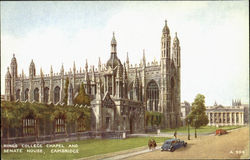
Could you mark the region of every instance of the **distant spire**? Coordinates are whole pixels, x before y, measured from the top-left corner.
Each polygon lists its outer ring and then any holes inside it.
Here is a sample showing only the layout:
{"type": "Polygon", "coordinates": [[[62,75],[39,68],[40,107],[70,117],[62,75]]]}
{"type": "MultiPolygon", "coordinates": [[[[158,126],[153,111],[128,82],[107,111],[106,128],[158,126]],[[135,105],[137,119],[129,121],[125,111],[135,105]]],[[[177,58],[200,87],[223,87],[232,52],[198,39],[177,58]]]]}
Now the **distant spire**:
{"type": "Polygon", "coordinates": [[[86,58],[85,69],[87,73],[88,70],[88,63],[86,58]]]}
{"type": "Polygon", "coordinates": [[[42,66],[40,69],[40,76],[43,77],[43,75],[42,66]]]}
{"type": "Polygon", "coordinates": [[[129,58],[128,53],[127,51],[126,63],[128,64],[129,62],[129,58]]]}
{"type": "Polygon", "coordinates": [[[143,63],[144,67],[146,64],[145,51],[145,49],[143,49],[143,63]]]}
{"type": "Polygon", "coordinates": [[[117,45],[114,33],[113,31],[113,36],[111,42],[111,54],[116,54],[116,45],[117,45]]]}
{"type": "Polygon", "coordinates": [[[101,69],[101,60],[99,56],[98,66],[98,70],[100,73],[101,69]]]}
{"type": "Polygon", "coordinates": [[[51,64],[50,73],[53,74],[53,69],[51,64]]]}
{"type": "Polygon", "coordinates": [[[116,45],[115,33],[113,31],[113,36],[111,41],[111,45],[116,45]]]}
{"type": "Polygon", "coordinates": [[[64,67],[62,62],[61,71],[62,72],[64,72],[64,67]]]}
{"type": "Polygon", "coordinates": [[[94,68],[94,64],[92,67],[92,71],[91,69],[92,73],[92,81],[95,81],[95,75],[94,68]]]}
{"type": "Polygon", "coordinates": [[[85,71],[85,81],[88,81],[89,80],[88,73],[88,63],[86,58],[85,71]]]}
{"type": "Polygon", "coordinates": [[[167,25],[167,20],[165,20],[165,25],[163,29],[163,33],[166,34],[170,34],[170,31],[167,25]]]}
{"type": "Polygon", "coordinates": [[[7,67],[7,71],[6,76],[5,78],[10,79],[11,77],[10,70],[9,72],[9,67],[7,67]]]}
{"type": "Polygon", "coordinates": [[[22,77],[24,77],[24,70],[22,68],[22,77]]]}
{"type": "Polygon", "coordinates": [[[73,63],[73,72],[75,73],[76,70],[75,61],[73,63]]]}
{"type": "Polygon", "coordinates": [[[101,60],[99,56],[99,58],[98,65],[101,66],[101,60]]]}
{"type": "Polygon", "coordinates": [[[217,102],[215,100],[214,106],[217,106],[217,102]]]}

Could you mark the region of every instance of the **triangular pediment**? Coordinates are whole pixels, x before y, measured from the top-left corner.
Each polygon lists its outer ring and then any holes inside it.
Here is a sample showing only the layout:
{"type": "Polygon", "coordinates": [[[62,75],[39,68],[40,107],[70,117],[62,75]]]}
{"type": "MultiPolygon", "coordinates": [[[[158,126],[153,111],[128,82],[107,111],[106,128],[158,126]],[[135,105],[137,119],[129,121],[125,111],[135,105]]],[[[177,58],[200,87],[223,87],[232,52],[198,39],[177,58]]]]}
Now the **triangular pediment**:
{"type": "Polygon", "coordinates": [[[109,93],[107,92],[109,91],[107,91],[104,96],[102,101],[103,107],[110,108],[115,108],[115,104],[113,100],[111,98],[109,93]]]}
{"type": "Polygon", "coordinates": [[[217,106],[213,109],[217,109],[215,110],[220,109],[224,109],[226,108],[220,105],[218,106],[217,106]]]}

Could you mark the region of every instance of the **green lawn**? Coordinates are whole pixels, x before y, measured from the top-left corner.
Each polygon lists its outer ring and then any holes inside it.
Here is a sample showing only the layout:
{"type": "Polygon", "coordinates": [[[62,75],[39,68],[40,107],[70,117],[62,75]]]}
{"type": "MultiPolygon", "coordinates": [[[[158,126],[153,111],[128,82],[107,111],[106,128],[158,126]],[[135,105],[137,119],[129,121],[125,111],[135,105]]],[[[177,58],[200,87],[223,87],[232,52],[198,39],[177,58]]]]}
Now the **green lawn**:
{"type": "MultiPolygon", "coordinates": [[[[239,128],[243,126],[228,126],[218,127],[218,128],[215,126],[203,126],[205,127],[201,127],[198,129],[197,130],[198,135],[200,133],[211,133],[216,131],[216,129],[222,129],[229,130],[239,128]]],[[[177,129],[177,135],[179,131],[180,134],[181,133],[187,133],[188,131],[188,127],[184,126],[186,127],[181,127],[177,129]]],[[[164,129],[162,130],[161,131],[161,132],[170,133],[174,133],[175,131],[175,129],[164,129]]],[[[190,133],[194,133],[195,131],[196,130],[192,127],[190,127],[190,133]]]]}
{"type": "MultiPolygon", "coordinates": [[[[71,142],[59,143],[64,145],[65,149],[68,149],[68,145],[71,144],[78,144],[79,153],[50,153],[51,148],[47,149],[49,148],[44,147],[43,150],[44,153],[26,153],[28,152],[20,153],[5,153],[1,152],[2,159],[8,159],[15,160],[13,159],[38,160],[42,159],[49,160],[67,160],[80,158],[85,157],[113,152],[115,152],[129,149],[143,146],[147,146],[148,140],[151,137],[139,137],[135,138],[128,138],[123,140],[121,139],[107,139],[103,140],[97,139],[91,139],[79,141],[73,141],[71,142]]],[[[165,142],[164,141],[169,138],[159,137],[154,137],[157,143],[161,142],[165,142]]],[[[25,148],[24,151],[26,151],[25,148]]]]}

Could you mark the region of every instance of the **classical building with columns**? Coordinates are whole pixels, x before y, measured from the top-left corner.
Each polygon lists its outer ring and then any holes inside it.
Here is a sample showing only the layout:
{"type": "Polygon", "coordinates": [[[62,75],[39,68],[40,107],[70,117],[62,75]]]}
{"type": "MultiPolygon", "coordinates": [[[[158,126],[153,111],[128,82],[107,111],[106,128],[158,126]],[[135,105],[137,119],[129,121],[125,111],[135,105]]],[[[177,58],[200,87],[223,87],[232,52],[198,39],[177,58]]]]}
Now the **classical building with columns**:
{"type": "Polygon", "coordinates": [[[225,106],[214,104],[216,105],[212,106],[206,107],[206,114],[208,117],[209,121],[208,125],[211,126],[221,126],[238,125],[244,125],[245,120],[244,119],[244,106],[239,105],[233,106],[225,106]]]}
{"type": "MultiPolygon", "coordinates": [[[[78,93],[81,83],[84,83],[86,92],[91,98],[91,105],[95,116],[93,120],[93,128],[100,130],[106,129],[109,130],[116,130],[127,129],[137,131],[143,130],[144,126],[144,119],[145,111],[154,111],[163,113],[164,117],[163,123],[163,127],[175,128],[181,124],[180,115],[180,76],[181,72],[180,43],[176,32],[172,44],[170,32],[166,20],[162,31],[161,42],[160,62],[154,61],[146,63],[146,54],[143,49],[141,62],[137,65],[132,66],[129,62],[128,52],[126,62],[122,63],[118,57],[117,48],[117,44],[114,33],[111,42],[111,50],[110,57],[106,63],[102,64],[100,58],[97,68],[93,66],[89,66],[86,59],[85,70],[77,69],[74,62],[72,69],[65,73],[63,64],[59,73],[54,72],[51,65],[50,74],[44,74],[41,68],[38,76],[34,61],[32,60],[29,67],[29,75],[25,77],[24,70],[19,76],[18,74],[16,57],[13,55],[10,66],[7,71],[5,79],[5,100],[12,101],[23,101],[60,104],[63,103],[65,93],[64,92],[66,78],[69,78],[68,95],[68,105],[72,105],[72,100],[78,93]]],[[[86,58],[86,56],[81,58],[86,58]]]]}

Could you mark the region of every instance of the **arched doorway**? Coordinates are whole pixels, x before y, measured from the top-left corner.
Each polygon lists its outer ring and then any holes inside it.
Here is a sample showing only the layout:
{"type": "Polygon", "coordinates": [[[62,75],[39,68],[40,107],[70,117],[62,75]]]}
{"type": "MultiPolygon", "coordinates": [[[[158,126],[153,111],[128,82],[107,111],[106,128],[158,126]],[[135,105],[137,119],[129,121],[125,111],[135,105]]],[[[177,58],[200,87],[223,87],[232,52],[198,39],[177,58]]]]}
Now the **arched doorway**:
{"type": "Polygon", "coordinates": [[[35,88],[34,93],[34,100],[37,102],[39,102],[39,89],[37,88],[35,88]]]}
{"type": "Polygon", "coordinates": [[[56,86],[54,90],[54,102],[55,104],[59,102],[60,98],[60,87],[58,86],[56,86]]]}
{"type": "Polygon", "coordinates": [[[28,101],[29,95],[29,90],[28,87],[25,91],[25,98],[24,96],[26,102],[27,99],[28,101]]]}
{"type": "Polygon", "coordinates": [[[20,89],[17,89],[16,94],[16,100],[20,100],[20,89]]]}
{"type": "Polygon", "coordinates": [[[149,108],[150,111],[159,111],[159,88],[157,84],[154,80],[151,80],[148,84],[146,92],[147,94],[147,103],[148,101],[147,105],[150,105],[146,107],[149,108]]]}
{"type": "Polygon", "coordinates": [[[33,115],[31,114],[29,115],[24,118],[23,117],[22,124],[23,122],[22,126],[23,132],[23,136],[31,136],[36,134],[36,129],[35,131],[36,127],[36,121],[33,115]]]}
{"type": "Polygon", "coordinates": [[[48,103],[49,95],[49,89],[50,88],[46,87],[44,89],[44,103],[48,103]]]}

